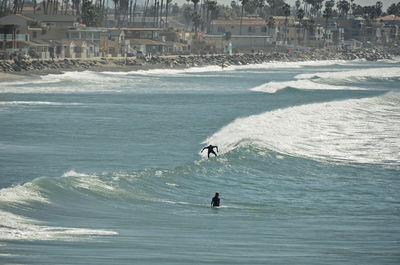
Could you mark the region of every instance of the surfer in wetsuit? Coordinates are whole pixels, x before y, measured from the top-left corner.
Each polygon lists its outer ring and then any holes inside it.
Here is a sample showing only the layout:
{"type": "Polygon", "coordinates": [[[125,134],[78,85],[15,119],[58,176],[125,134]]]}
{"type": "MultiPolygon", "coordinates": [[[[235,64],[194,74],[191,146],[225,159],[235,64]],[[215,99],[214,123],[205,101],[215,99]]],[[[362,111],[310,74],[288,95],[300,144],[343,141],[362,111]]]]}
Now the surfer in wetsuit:
{"type": "Polygon", "coordinates": [[[206,148],[208,152],[208,154],[207,154],[209,159],[210,155],[210,154],[214,154],[216,157],[217,155],[214,151],[213,149],[216,148],[217,152],[219,152],[218,149],[218,147],[216,146],[214,146],[210,144],[210,145],[203,148],[201,152],[202,153],[206,148]]]}
{"type": "Polygon", "coordinates": [[[220,201],[219,194],[220,193],[216,192],[214,197],[213,197],[211,202],[211,206],[216,207],[220,206],[220,201]]]}

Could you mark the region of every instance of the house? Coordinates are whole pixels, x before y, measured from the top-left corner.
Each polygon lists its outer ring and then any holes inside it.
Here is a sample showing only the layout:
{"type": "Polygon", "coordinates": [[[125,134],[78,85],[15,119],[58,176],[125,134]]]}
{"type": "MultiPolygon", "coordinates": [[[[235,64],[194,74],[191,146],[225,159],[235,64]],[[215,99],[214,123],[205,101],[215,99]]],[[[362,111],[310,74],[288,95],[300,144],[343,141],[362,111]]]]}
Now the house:
{"type": "Polygon", "coordinates": [[[243,18],[240,27],[240,19],[232,20],[213,20],[212,24],[209,31],[208,35],[221,35],[227,32],[231,32],[233,36],[234,35],[263,35],[267,34],[267,29],[266,22],[262,19],[255,19],[243,18]]]}
{"type": "Polygon", "coordinates": [[[378,18],[376,21],[377,21],[376,26],[376,42],[383,45],[387,45],[400,44],[400,17],[398,16],[393,15],[389,15],[387,16],[378,18]]]}
{"type": "Polygon", "coordinates": [[[27,53],[27,43],[29,40],[29,34],[25,33],[28,26],[36,22],[32,19],[19,14],[13,14],[0,18],[0,50],[11,52],[22,52],[27,53]]]}
{"type": "Polygon", "coordinates": [[[108,56],[118,57],[123,56],[130,52],[130,41],[125,38],[126,35],[124,30],[115,28],[109,28],[108,27],[107,32],[102,33],[100,37],[100,51],[102,54],[106,54],[108,56]]]}
{"type": "Polygon", "coordinates": [[[67,39],[72,40],[82,40],[94,42],[100,45],[101,37],[102,34],[107,34],[108,32],[106,28],[88,27],[78,27],[74,28],[69,28],[67,32],[67,39]]]}
{"type": "Polygon", "coordinates": [[[56,44],[56,52],[55,57],[60,58],[76,58],[75,48],[76,46],[75,41],[71,40],[64,39],[62,40],[57,40],[53,42],[56,44]]]}
{"type": "Polygon", "coordinates": [[[37,14],[31,13],[24,13],[25,16],[37,21],[39,21],[41,26],[52,27],[72,27],[76,26],[77,22],[77,18],[75,15],[69,14],[63,14],[47,15],[36,13],[37,14]]]}
{"type": "Polygon", "coordinates": [[[167,44],[164,42],[147,39],[135,39],[130,41],[131,45],[131,46],[134,50],[139,51],[146,55],[157,55],[164,54],[167,50],[168,52],[167,44]]]}

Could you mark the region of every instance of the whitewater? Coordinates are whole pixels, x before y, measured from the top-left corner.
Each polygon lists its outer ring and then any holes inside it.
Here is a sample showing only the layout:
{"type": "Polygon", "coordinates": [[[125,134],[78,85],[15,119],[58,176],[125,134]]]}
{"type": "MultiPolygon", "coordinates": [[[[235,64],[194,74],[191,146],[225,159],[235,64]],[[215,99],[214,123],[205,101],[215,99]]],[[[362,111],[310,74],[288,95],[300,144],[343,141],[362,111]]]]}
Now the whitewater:
{"type": "Polygon", "coordinates": [[[0,80],[0,264],[314,264],[399,264],[400,260],[400,91],[400,60],[373,61],[337,61],[277,62],[221,68],[217,66],[125,72],[66,72],[62,74],[0,80]],[[208,159],[202,148],[209,144],[218,145],[218,156],[208,159]],[[211,208],[210,202],[216,191],[221,194],[221,208],[211,208]]]}

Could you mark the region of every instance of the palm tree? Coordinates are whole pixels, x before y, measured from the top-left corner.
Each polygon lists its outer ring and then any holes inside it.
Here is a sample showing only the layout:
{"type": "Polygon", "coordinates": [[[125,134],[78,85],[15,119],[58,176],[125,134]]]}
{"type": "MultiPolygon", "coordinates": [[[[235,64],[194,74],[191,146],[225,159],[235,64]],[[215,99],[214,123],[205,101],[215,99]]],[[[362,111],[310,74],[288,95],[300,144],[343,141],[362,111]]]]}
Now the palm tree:
{"type": "Polygon", "coordinates": [[[333,8],[335,3],[334,0],[328,0],[325,4],[325,11],[324,9],[323,17],[325,17],[326,21],[325,25],[326,25],[327,28],[329,18],[331,18],[333,14],[333,8]]]}
{"type": "Polygon", "coordinates": [[[171,0],[167,0],[166,3],[166,24],[168,27],[168,12],[169,4],[173,1],[171,0]]]}
{"type": "Polygon", "coordinates": [[[312,20],[306,19],[303,22],[303,26],[305,30],[304,29],[303,42],[305,38],[305,35],[306,29],[309,34],[308,35],[308,39],[310,35],[314,30],[315,25],[315,21],[311,19],[312,20]]]}
{"type": "Polygon", "coordinates": [[[118,10],[118,6],[119,0],[113,0],[114,4],[114,18],[117,22],[118,10]]]}
{"type": "Polygon", "coordinates": [[[210,29],[210,19],[212,23],[213,18],[213,14],[215,10],[217,7],[217,2],[215,1],[208,0],[205,2],[206,12],[206,17],[207,29],[207,33],[209,33],[210,29]],[[209,16],[209,14],[211,11],[211,16],[209,16]]]}
{"type": "Polygon", "coordinates": [[[243,34],[242,33],[242,24],[243,12],[245,4],[250,0],[240,0],[242,4],[241,10],[240,23],[240,31],[239,35],[243,34]]]}
{"type": "Polygon", "coordinates": [[[327,36],[328,22],[329,18],[331,18],[333,14],[333,7],[335,3],[334,4],[334,0],[330,0],[325,3],[325,9],[323,15],[325,18],[326,19],[325,24],[325,32],[324,41],[326,44],[327,36]]]}
{"type": "Polygon", "coordinates": [[[298,11],[301,5],[301,1],[300,0],[296,0],[295,5],[296,9],[296,13],[298,11]]]}
{"type": "Polygon", "coordinates": [[[284,39],[287,44],[287,30],[288,18],[290,15],[290,5],[286,4],[285,3],[282,7],[282,11],[285,17],[285,30],[284,39]]]}
{"type": "Polygon", "coordinates": [[[197,12],[197,6],[200,0],[191,0],[191,1],[194,5],[194,12],[197,12]]]}
{"type": "Polygon", "coordinates": [[[345,0],[339,0],[341,1],[337,2],[337,7],[342,17],[348,18],[347,17],[347,15],[350,9],[350,3],[345,0]]]}
{"type": "MultiPolygon", "coordinates": [[[[297,10],[297,18],[299,19],[300,29],[302,29],[302,26],[305,13],[303,9],[301,8],[297,10]]],[[[298,36],[298,42],[300,42],[300,38],[298,36]]],[[[304,37],[304,34],[303,35],[304,37]]]]}
{"type": "Polygon", "coordinates": [[[272,34],[270,32],[273,27],[275,27],[275,21],[273,17],[271,16],[267,18],[266,21],[268,29],[268,33],[272,34]]]}

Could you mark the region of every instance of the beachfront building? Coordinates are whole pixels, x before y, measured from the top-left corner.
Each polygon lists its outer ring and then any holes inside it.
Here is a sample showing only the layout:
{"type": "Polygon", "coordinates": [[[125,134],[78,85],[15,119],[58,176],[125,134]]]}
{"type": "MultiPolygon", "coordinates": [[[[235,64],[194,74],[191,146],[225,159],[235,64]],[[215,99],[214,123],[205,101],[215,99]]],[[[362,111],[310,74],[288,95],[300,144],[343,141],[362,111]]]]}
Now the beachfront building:
{"type": "Polygon", "coordinates": [[[6,53],[22,52],[27,53],[29,45],[29,34],[27,34],[26,30],[29,25],[34,23],[34,20],[19,14],[16,15],[14,14],[0,18],[0,50],[6,53]]]}
{"type": "Polygon", "coordinates": [[[230,39],[233,50],[237,51],[240,50],[255,50],[264,49],[276,39],[275,28],[271,31],[267,26],[265,20],[257,18],[243,18],[240,24],[240,19],[232,20],[213,20],[213,22],[208,33],[201,36],[201,38],[205,40],[209,43],[213,43],[217,51],[223,51],[229,42],[224,36],[229,32],[231,36],[230,39]]]}
{"type": "Polygon", "coordinates": [[[106,34],[102,33],[100,37],[100,52],[108,57],[118,57],[125,56],[129,53],[131,52],[130,43],[130,41],[126,39],[126,35],[124,30],[123,29],[113,28],[108,28],[106,34]]]}
{"type": "Polygon", "coordinates": [[[125,34],[125,38],[130,41],[131,48],[133,53],[137,53],[138,52],[144,55],[149,55],[153,54],[154,55],[159,54],[157,55],[163,54],[168,51],[166,40],[166,35],[161,36],[162,28],[122,28],[125,34]]]}
{"type": "Polygon", "coordinates": [[[400,44],[400,16],[390,15],[376,19],[377,23],[376,24],[376,42],[379,44],[387,46],[388,45],[396,45],[400,44]]]}
{"type": "Polygon", "coordinates": [[[76,46],[75,41],[71,40],[63,39],[64,40],[60,40],[54,41],[57,47],[55,52],[55,56],[59,58],[76,58],[75,49],[76,46]]]}

